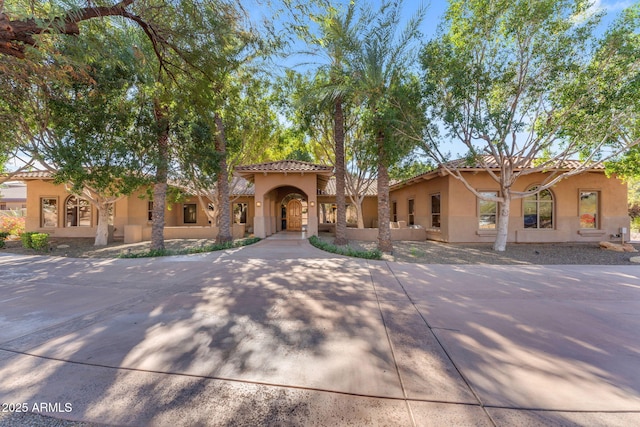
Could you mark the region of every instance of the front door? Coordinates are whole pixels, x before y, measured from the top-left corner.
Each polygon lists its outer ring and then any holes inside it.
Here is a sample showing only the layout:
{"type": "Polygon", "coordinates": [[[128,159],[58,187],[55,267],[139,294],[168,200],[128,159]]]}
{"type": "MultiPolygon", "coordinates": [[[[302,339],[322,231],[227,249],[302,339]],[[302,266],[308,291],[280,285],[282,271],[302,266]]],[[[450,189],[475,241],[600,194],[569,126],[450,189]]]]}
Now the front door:
{"type": "Polygon", "coordinates": [[[287,204],[287,230],[292,231],[302,231],[302,205],[299,199],[291,199],[287,204]]]}

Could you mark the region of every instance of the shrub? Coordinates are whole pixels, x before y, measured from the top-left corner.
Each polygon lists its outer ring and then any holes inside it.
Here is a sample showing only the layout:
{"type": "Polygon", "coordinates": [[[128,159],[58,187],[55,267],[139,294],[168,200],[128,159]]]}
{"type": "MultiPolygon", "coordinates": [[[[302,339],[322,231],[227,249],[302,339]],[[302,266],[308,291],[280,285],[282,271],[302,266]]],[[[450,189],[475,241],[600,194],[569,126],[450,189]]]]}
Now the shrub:
{"type": "Polygon", "coordinates": [[[25,227],[25,217],[7,216],[0,216],[0,232],[8,232],[10,235],[19,236],[24,233],[25,227]]]}
{"type": "Polygon", "coordinates": [[[194,254],[228,249],[245,246],[255,243],[262,239],[255,237],[231,242],[221,243],[217,243],[194,248],[189,248],[178,250],[171,250],[167,249],[163,250],[149,250],[144,252],[132,253],[124,253],[119,255],[119,258],[136,258],[155,257],[177,255],[194,254]]]}
{"type": "Polygon", "coordinates": [[[0,232],[0,248],[3,248],[5,245],[5,239],[9,236],[9,232],[3,231],[4,232],[0,232]]]}
{"type": "Polygon", "coordinates": [[[33,248],[31,239],[34,234],[38,234],[35,232],[24,232],[26,233],[22,233],[20,237],[23,247],[27,249],[33,248]]]}
{"type": "Polygon", "coordinates": [[[49,234],[45,233],[33,233],[31,236],[31,246],[34,250],[39,251],[46,251],[49,247],[49,234]]]}
{"type": "Polygon", "coordinates": [[[348,256],[369,259],[381,259],[382,255],[381,251],[377,249],[369,251],[358,250],[347,246],[337,246],[322,240],[316,236],[311,236],[309,239],[310,243],[317,248],[328,252],[348,256]]]}
{"type": "Polygon", "coordinates": [[[640,231],[640,217],[636,217],[632,219],[631,224],[631,229],[635,231],[640,231]]]}

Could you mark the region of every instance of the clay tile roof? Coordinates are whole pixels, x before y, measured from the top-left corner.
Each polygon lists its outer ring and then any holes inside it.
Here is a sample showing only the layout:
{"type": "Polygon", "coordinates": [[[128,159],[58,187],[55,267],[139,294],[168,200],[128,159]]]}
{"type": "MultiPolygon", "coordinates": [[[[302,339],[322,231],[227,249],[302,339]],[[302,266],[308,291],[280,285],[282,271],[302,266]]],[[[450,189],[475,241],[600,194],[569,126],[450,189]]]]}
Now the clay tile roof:
{"type": "MultiPolygon", "coordinates": [[[[325,189],[319,193],[320,195],[329,196],[336,196],[336,182],[335,177],[331,177],[328,181],[325,189]]],[[[377,196],[377,183],[374,179],[366,190],[365,196],[377,196]]],[[[344,188],[348,195],[349,192],[347,188],[344,188]]]]}
{"type": "Polygon", "coordinates": [[[239,172],[332,172],[334,167],[293,160],[284,160],[282,161],[271,162],[242,166],[238,166],[234,169],[239,172]]]}
{"type": "Polygon", "coordinates": [[[233,177],[229,187],[230,193],[234,196],[255,196],[255,186],[249,181],[241,177],[233,177]]]}
{"type": "MultiPolygon", "coordinates": [[[[474,159],[460,158],[446,163],[447,166],[462,169],[483,169],[482,160],[490,169],[498,169],[500,166],[493,156],[484,155],[474,159]]],[[[581,166],[582,162],[578,160],[566,160],[560,163],[549,164],[548,169],[575,169],[581,166]]],[[[540,159],[526,161],[525,159],[515,159],[516,168],[519,169],[528,168],[541,163],[540,159]]],[[[604,164],[600,163],[594,163],[591,169],[600,170],[604,170],[605,168],[604,164]]]]}
{"type": "Polygon", "coordinates": [[[12,176],[12,179],[20,180],[31,179],[53,179],[53,174],[49,171],[31,171],[29,172],[22,172],[12,176]]]}

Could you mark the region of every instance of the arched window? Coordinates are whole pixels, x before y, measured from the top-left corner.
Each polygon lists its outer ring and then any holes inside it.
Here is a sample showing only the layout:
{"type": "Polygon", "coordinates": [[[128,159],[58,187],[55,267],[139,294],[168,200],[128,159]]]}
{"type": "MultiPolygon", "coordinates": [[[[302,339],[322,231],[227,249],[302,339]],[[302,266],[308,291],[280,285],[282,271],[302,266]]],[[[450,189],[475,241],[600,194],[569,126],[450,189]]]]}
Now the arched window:
{"type": "MultiPolygon", "coordinates": [[[[524,224],[524,228],[543,229],[553,229],[553,219],[554,203],[553,196],[550,190],[546,189],[525,198],[523,202],[524,224]]],[[[535,191],[538,187],[533,187],[527,191],[535,191]]]]}
{"type": "Polygon", "coordinates": [[[65,227],[91,227],[91,207],[88,200],[71,195],[67,198],[65,204],[66,214],[65,227]]]}

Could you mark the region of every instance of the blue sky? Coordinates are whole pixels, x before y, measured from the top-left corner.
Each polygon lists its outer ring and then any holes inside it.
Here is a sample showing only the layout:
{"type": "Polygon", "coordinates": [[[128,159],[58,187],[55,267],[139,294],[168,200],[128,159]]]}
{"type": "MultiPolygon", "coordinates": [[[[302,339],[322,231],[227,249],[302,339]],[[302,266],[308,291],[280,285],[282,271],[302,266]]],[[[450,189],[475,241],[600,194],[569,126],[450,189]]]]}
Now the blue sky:
{"type": "MultiPolygon", "coordinates": [[[[421,27],[421,31],[423,34],[423,42],[435,37],[438,26],[442,21],[448,5],[448,0],[428,0],[421,3],[427,5],[425,18],[421,27]]],[[[603,29],[607,28],[620,11],[634,4],[634,1],[628,0],[595,0],[591,10],[596,11],[605,11],[606,15],[603,19],[601,27],[603,29]]],[[[278,64],[284,67],[293,67],[301,71],[309,68],[313,68],[312,64],[308,64],[307,61],[318,62],[318,58],[312,58],[297,55],[287,59],[278,64]]],[[[253,19],[271,19],[270,10],[265,4],[259,5],[263,0],[252,0],[250,4],[246,6],[249,13],[253,19]]],[[[403,15],[407,21],[420,8],[421,1],[404,0],[403,9],[403,15]]],[[[381,4],[382,0],[356,0],[357,3],[368,4],[375,10],[381,4]]],[[[349,0],[338,0],[333,3],[336,7],[348,4],[349,0]]],[[[304,45],[301,42],[298,49],[302,50],[304,45]]],[[[274,3],[279,4],[279,0],[272,0],[274,3]]]]}

